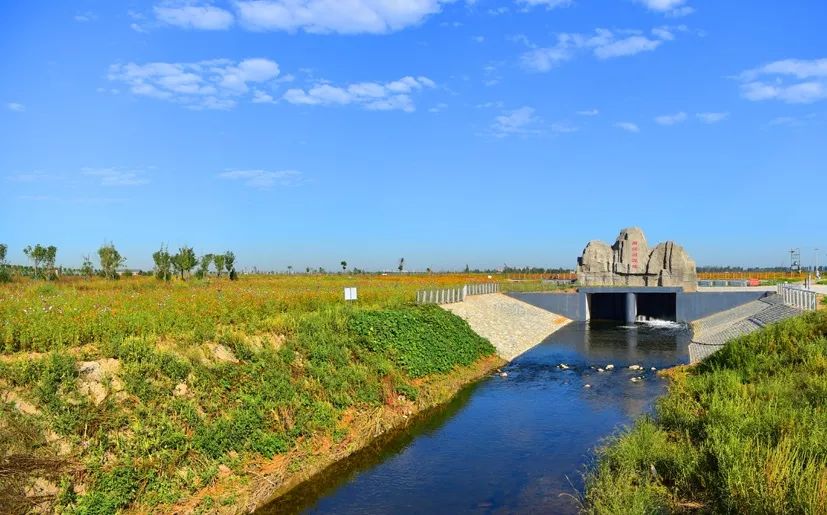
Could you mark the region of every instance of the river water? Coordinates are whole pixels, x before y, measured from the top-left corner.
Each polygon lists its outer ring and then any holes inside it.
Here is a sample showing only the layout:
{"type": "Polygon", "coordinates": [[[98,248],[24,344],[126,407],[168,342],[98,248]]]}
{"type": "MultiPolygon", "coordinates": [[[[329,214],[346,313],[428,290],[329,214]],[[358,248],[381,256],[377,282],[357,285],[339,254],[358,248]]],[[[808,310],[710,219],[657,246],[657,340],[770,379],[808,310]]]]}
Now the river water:
{"type": "Polygon", "coordinates": [[[655,399],[664,392],[665,382],[651,368],[661,369],[688,361],[687,351],[691,330],[675,324],[637,325],[632,328],[609,322],[571,323],[505,367],[506,377],[494,375],[462,391],[449,403],[420,418],[406,430],[355,455],[261,511],[261,513],[371,514],[426,513],[577,513],[577,493],[582,491],[584,471],[593,458],[593,449],[606,437],[651,408],[655,399]],[[629,365],[642,365],[644,370],[629,370],[629,365]]]}

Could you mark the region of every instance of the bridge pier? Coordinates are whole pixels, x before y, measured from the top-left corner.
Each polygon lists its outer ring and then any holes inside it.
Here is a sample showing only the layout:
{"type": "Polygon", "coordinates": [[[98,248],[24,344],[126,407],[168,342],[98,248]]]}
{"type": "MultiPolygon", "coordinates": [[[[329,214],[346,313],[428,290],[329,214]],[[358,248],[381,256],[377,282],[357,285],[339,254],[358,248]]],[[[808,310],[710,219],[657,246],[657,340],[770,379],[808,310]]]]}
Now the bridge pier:
{"type": "Polygon", "coordinates": [[[625,315],[625,322],[627,325],[631,325],[635,323],[637,316],[637,296],[635,292],[626,292],[625,315]]]}

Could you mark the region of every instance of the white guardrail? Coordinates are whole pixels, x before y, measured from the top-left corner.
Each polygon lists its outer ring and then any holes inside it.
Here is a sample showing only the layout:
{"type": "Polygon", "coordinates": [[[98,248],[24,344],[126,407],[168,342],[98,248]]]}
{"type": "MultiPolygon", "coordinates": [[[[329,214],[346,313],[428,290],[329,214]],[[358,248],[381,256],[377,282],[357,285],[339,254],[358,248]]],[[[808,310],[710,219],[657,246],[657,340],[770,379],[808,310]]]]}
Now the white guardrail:
{"type": "Polygon", "coordinates": [[[816,292],[803,289],[785,284],[779,284],[777,287],[777,293],[782,296],[784,303],[795,308],[807,311],[817,310],[817,296],[816,292]]]}
{"type": "Polygon", "coordinates": [[[421,290],[417,292],[416,299],[416,304],[444,304],[462,302],[469,295],[476,295],[498,293],[500,288],[498,283],[475,283],[465,285],[461,287],[439,289],[427,290],[421,290]]]}

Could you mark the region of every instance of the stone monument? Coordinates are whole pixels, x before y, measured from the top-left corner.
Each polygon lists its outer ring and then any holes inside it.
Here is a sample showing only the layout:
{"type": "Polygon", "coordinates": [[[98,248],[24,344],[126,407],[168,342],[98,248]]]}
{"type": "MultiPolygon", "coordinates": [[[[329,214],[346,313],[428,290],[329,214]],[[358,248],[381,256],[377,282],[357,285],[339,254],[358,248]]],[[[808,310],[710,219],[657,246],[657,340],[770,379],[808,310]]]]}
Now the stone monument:
{"type": "Polygon", "coordinates": [[[671,241],[660,243],[650,250],[642,229],[635,227],[622,229],[613,246],[600,241],[594,240],[589,242],[578,260],[577,273],[578,282],[585,286],[624,286],[647,287],[658,286],[681,287],[686,291],[696,291],[697,285],[696,264],[681,246],[671,241]]]}

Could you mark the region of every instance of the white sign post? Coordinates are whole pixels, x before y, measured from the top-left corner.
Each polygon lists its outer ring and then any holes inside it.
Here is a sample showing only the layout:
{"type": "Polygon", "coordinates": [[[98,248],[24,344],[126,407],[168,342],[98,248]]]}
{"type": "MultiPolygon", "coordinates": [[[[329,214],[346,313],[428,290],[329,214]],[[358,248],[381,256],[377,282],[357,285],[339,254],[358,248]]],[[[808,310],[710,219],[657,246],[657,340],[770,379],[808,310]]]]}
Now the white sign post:
{"type": "Polygon", "coordinates": [[[344,299],[347,301],[353,301],[357,300],[357,288],[355,287],[348,287],[344,288],[344,299]]]}

